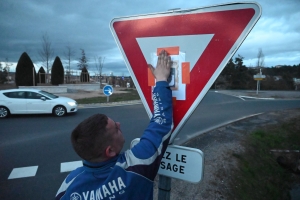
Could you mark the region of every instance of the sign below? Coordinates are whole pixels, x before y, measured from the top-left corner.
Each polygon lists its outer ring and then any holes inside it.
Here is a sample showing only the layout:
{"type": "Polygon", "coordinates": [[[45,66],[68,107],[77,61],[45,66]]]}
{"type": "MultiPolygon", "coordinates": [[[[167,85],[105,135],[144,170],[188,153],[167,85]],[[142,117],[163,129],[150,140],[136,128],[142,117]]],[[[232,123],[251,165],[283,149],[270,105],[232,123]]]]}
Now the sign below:
{"type": "Polygon", "coordinates": [[[113,87],[110,85],[106,85],[105,87],[104,85],[103,91],[104,95],[109,96],[113,94],[113,87]]]}
{"type": "MultiPolygon", "coordinates": [[[[159,169],[158,174],[161,175],[182,180],[194,183],[197,183],[201,181],[203,177],[204,165],[204,155],[202,151],[198,149],[181,146],[175,145],[169,145],[166,151],[160,164],[160,168],[159,169]]],[[[131,143],[131,148],[139,142],[139,138],[135,138],[131,143]]]]}

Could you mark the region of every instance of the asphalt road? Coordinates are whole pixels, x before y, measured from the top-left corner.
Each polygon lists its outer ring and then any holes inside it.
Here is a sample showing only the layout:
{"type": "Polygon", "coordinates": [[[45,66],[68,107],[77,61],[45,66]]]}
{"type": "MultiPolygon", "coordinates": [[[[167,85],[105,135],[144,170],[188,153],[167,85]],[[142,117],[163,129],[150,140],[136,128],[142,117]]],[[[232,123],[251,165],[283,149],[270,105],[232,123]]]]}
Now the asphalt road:
{"type": "MultiPolygon", "coordinates": [[[[89,116],[99,112],[106,114],[116,121],[121,122],[121,128],[124,134],[126,141],[124,149],[128,148],[132,139],[139,137],[147,125],[149,120],[143,105],[131,105],[133,106],[111,107],[105,107],[81,109],[75,114],[60,118],[49,115],[32,115],[28,116],[18,115],[0,121],[0,199],[52,199],[55,195],[64,178],[67,176],[68,172],[60,172],[62,163],[74,161],[79,161],[80,159],[72,150],[69,137],[71,130],[80,122],[89,116]],[[8,179],[12,171],[16,169],[31,166],[37,167],[36,174],[30,177],[8,179]]],[[[239,98],[213,92],[209,92],[200,104],[181,131],[174,143],[179,144],[205,131],[250,115],[276,110],[298,108],[300,107],[300,100],[243,100],[239,98]]]]}

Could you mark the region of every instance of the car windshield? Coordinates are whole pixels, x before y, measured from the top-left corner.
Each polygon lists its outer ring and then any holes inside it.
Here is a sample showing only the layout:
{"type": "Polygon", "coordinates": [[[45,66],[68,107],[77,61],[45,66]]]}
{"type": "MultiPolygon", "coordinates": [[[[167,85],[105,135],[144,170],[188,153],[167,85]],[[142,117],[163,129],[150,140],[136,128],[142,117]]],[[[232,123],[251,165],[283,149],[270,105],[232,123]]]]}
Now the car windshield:
{"type": "Polygon", "coordinates": [[[44,91],[40,90],[42,91],[39,91],[40,93],[44,95],[53,99],[57,98],[59,97],[51,93],[44,91]]]}

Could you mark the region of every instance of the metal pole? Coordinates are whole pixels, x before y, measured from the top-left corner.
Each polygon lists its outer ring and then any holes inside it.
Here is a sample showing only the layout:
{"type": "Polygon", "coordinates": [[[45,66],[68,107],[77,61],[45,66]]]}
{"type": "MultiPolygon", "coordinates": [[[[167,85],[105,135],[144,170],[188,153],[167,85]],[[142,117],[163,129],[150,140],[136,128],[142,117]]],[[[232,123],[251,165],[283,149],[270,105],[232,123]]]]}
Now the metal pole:
{"type": "Polygon", "coordinates": [[[107,96],[107,104],[109,101],[109,96],[107,96]]]}
{"type": "Polygon", "coordinates": [[[34,66],[33,69],[33,86],[35,86],[35,79],[34,66]]]}
{"type": "Polygon", "coordinates": [[[257,90],[256,94],[258,94],[258,87],[259,81],[257,79],[257,90]]]}
{"type": "Polygon", "coordinates": [[[171,178],[165,176],[159,175],[159,181],[158,190],[159,188],[158,195],[158,199],[161,200],[170,200],[171,181],[171,178]]]}

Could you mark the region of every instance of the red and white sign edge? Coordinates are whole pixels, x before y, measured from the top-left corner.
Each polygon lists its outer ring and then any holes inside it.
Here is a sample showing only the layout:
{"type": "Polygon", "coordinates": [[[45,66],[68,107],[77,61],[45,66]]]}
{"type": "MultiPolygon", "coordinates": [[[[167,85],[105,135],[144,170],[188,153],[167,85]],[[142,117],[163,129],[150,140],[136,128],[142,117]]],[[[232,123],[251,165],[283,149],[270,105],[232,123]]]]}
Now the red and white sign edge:
{"type": "MultiPolygon", "coordinates": [[[[157,13],[144,14],[140,15],[121,17],[115,18],[111,20],[110,27],[111,31],[118,46],[123,56],[126,65],[131,75],[132,79],[141,98],[143,104],[150,118],[152,117],[152,113],[133,71],[128,60],[121,44],[113,27],[113,22],[125,21],[129,20],[142,19],[158,17],[180,15],[198,13],[214,12],[230,10],[237,10],[242,9],[251,8],[256,11],[254,15],[246,27],[243,31],[218,67],[191,106],[186,113],[177,126],[173,131],[170,142],[171,144],[175,138],[180,130],[197,107],[208,91],[209,89],[220,74],[230,59],[235,53],[252,29],[259,19],[261,15],[261,7],[258,3],[254,2],[235,2],[237,3],[221,4],[204,7],[190,9],[180,10],[175,10],[157,13]]],[[[139,42],[139,38],[136,38],[137,42],[139,42]]],[[[191,66],[191,70],[192,68],[195,66],[191,66]]]]}

